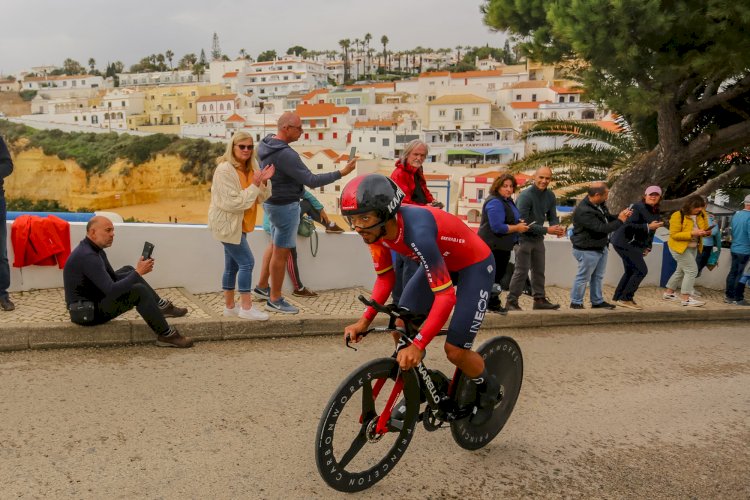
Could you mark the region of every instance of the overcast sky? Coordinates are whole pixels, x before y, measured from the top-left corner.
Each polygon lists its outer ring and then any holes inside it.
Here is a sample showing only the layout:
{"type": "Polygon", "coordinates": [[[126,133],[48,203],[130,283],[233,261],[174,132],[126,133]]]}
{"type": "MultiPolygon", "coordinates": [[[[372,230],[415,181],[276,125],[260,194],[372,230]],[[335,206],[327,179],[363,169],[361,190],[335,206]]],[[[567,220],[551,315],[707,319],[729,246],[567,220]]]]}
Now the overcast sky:
{"type": "Polygon", "coordinates": [[[176,61],[189,51],[198,54],[203,48],[209,56],[214,31],[218,34],[222,52],[234,59],[243,47],[253,58],[265,50],[275,49],[281,55],[291,46],[300,45],[311,50],[339,50],[338,41],[344,38],[363,38],[365,33],[372,33],[371,48],[381,51],[380,37],[385,34],[389,39],[389,50],[409,49],[419,45],[433,48],[488,44],[502,48],[505,39],[502,34],[491,32],[483,23],[479,10],[482,0],[288,0],[284,1],[192,0],[129,0],[117,2],[110,0],[0,0],[0,73],[11,74],[39,65],[61,65],[64,59],[70,57],[86,66],[89,58],[93,56],[100,71],[110,62],[120,60],[128,67],[147,55],[173,50],[176,61]]]}

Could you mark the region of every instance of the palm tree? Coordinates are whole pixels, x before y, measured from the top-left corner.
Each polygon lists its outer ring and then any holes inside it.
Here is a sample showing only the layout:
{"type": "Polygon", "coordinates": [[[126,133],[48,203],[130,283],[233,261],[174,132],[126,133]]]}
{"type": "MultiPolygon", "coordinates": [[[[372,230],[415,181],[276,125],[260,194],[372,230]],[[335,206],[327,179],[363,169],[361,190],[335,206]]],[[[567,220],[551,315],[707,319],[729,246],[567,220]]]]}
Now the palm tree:
{"type": "Polygon", "coordinates": [[[165,56],[166,58],[169,62],[170,70],[174,69],[173,68],[173,64],[174,52],[170,49],[169,49],[165,52],[165,56]]]}
{"type": "Polygon", "coordinates": [[[370,41],[372,40],[372,36],[370,33],[366,33],[364,37],[364,41],[363,43],[366,57],[365,62],[367,63],[365,66],[369,76],[371,77],[371,62],[370,41]]]}
{"type": "Polygon", "coordinates": [[[461,60],[461,50],[465,48],[464,47],[460,45],[458,45],[455,47],[457,52],[456,60],[456,64],[458,64],[461,60]]]}
{"type": "Polygon", "coordinates": [[[346,38],[348,39],[343,39],[338,42],[340,46],[343,50],[344,70],[344,76],[343,78],[344,82],[349,81],[349,50],[351,43],[350,39],[346,38]]]}
{"type": "Polygon", "coordinates": [[[92,75],[94,73],[96,69],[95,68],[96,62],[94,58],[90,58],[88,59],[88,63],[90,70],[90,71],[92,75]]]}
{"type": "Polygon", "coordinates": [[[383,62],[385,71],[387,72],[389,68],[388,69],[387,49],[387,45],[389,41],[388,37],[384,35],[382,35],[380,41],[383,46],[383,62]]]}
{"type": "Polygon", "coordinates": [[[242,59],[246,59],[247,57],[247,53],[246,49],[242,48],[239,51],[239,57],[242,59]]]}
{"type": "Polygon", "coordinates": [[[537,139],[554,139],[554,147],[533,153],[508,166],[512,171],[519,172],[546,166],[555,168],[556,187],[572,187],[564,193],[566,198],[572,198],[585,192],[590,182],[605,179],[611,184],[629,166],[648,151],[645,141],[629,125],[624,119],[618,119],[619,132],[609,131],[594,123],[575,121],[549,119],[535,122],[521,137],[522,140],[537,139]],[[558,140],[562,141],[558,147],[558,140]]]}

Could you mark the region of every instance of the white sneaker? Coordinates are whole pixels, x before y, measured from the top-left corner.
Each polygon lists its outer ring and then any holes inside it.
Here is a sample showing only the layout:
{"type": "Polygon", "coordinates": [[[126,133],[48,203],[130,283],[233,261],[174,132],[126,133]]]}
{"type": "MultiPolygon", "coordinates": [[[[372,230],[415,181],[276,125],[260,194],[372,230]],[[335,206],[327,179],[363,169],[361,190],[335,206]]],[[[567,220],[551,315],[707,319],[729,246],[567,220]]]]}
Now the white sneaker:
{"type": "Polygon", "coordinates": [[[679,297],[674,293],[669,293],[665,292],[664,294],[663,292],[663,299],[666,300],[675,300],[673,301],[679,300],[679,297]]]}
{"type": "Polygon", "coordinates": [[[269,319],[269,315],[266,313],[252,306],[249,310],[241,309],[239,311],[238,316],[243,319],[253,320],[258,321],[265,321],[269,319]]]}
{"type": "Polygon", "coordinates": [[[695,307],[699,307],[705,305],[705,302],[696,300],[691,296],[686,300],[682,300],[681,303],[682,306],[695,307]]]}
{"type": "Polygon", "coordinates": [[[228,317],[237,317],[239,313],[240,307],[238,304],[235,304],[234,308],[229,309],[231,308],[224,307],[223,314],[223,316],[228,317]]]}

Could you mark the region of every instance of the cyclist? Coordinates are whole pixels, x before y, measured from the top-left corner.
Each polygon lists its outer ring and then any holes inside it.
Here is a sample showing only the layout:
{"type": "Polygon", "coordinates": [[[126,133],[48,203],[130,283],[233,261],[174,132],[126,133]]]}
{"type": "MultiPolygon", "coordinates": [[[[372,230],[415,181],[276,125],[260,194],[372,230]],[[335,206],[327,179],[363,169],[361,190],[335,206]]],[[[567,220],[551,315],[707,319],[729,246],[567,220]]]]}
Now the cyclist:
{"type": "MultiPolygon", "coordinates": [[[[444,325],[453,311],[445,344],[446,358],[477,384],[478,392],[477,411],[471,418],[472,423],[480,425],[489,419],[498,399],[499,386],[494,376],[488,377],[483,358],[471,349],[475,337],[484,317],[495,273],[494,259],[489,248],[478,235],[455,216],[437,208],[401,204],[404,194],[392,180],[378,173],[357,176],[345,186],[340,199],[341,211],[351,226],[369,246],[377,276],[371,298],[381,304],[385,303],[395,282],[391,250],[420,262],[420,268],[404,287],[399,306],[417,314],[428,314],[420,332],[409,346],[399,351],[397,360],[402,371],[414,368],[421,362],[426,347],[444,325]]],[[[368,306],[359,321],[345,328],[344,334],[356,343],[375,317],[376,311],[368,306]]]]}

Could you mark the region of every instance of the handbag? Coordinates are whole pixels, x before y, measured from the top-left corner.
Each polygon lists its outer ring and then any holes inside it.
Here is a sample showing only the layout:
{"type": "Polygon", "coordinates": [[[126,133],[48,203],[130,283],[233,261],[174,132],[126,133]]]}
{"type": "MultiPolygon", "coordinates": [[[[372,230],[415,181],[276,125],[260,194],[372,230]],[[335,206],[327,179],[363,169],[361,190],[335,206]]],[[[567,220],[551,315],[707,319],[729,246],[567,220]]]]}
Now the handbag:
{"type": "Polygon", "coordinates": [[[300,216],[300,220],[297,233],[299,236],[306,237],[310,237],[315,230],[313,220],[308,216],[304,214],[300,216]]]}
{"type": "Polygon", "coordinates": [[[94,302],[88,301],[78,301],[70,304],[68,308],[71,319],[72,322],[83,325],[92,323],[94,321],[95,313],[95,306],[94,302]]]}

